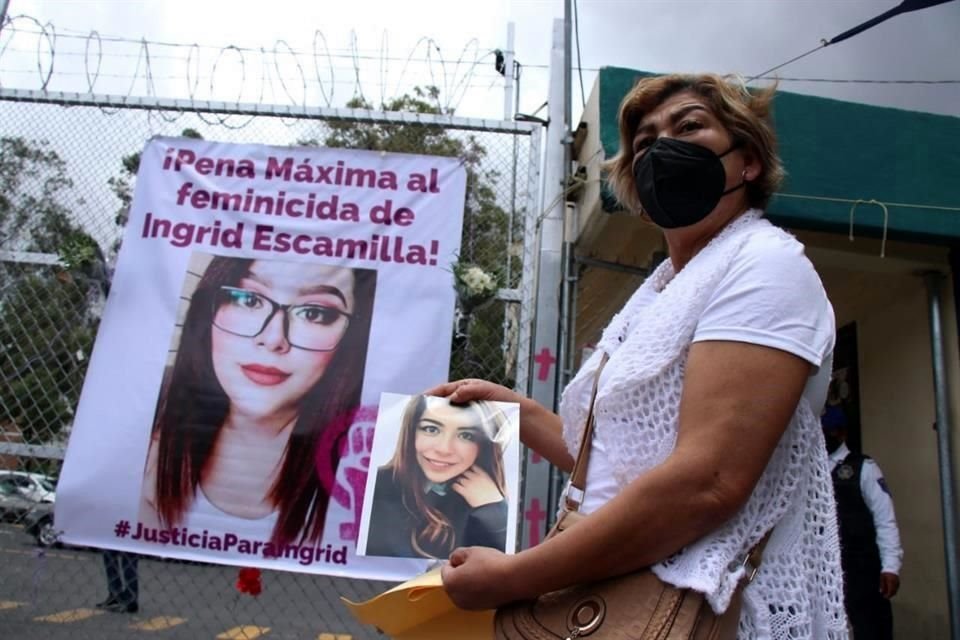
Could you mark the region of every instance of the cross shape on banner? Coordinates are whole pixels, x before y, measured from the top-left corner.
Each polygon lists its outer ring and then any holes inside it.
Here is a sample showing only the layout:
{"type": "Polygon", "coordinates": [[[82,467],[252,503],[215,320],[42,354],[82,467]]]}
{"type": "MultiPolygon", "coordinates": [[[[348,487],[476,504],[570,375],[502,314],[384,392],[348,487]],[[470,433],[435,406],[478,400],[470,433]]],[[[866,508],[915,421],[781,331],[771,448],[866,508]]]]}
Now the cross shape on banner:
{"type": "Polygon", "coordinates": [[[552,351],[547,347],[543,347],[534,358],[534,360],[539,366],[537,373],[537,379],[540,381],[546,381],[549,377],[551,367],[557,362],[556,358],[552,355],[552,351]]]}
{"type": "Polygon", "coordinates": [[[529,540],[529,546],[534,546],[540,543],[542,534],[542,527],[546,520],[547,512],[541,508],[540,502],[539,498],[533,498],[530,502],[530,507],[525,512],[525,518],[528,522],[529,540]]]}

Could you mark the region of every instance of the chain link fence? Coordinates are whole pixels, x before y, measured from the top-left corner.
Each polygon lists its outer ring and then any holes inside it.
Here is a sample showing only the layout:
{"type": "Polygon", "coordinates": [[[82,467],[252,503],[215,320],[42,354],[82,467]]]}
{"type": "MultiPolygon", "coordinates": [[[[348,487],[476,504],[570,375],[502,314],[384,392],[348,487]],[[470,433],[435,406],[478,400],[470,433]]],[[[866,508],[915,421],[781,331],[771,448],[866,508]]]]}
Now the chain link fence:
{"type": "Polygon", "coordinates": [[[529,124],[461,119],[435,112],[428,101],[415,97],[391,103],[398,111],[351,109],[306,110],[255,105],[185,104],[181,102],[2,90],[0,94],[0,495],[0,637],[90,639],[150,636],[169,638],[319,638],[323,640],[378,637],[375,631],[358,626],[338,600],[341,595],[360,601],[386,588],[382,583],[281,572],[263,572],[263,591],[257,598],[237,592],[237,568],[148,557],[139,559],[140,611],[137,616],[113,616],[93,607],[107,593],[100,552],[58,545],[53,517],[55,486],[102,310],[135,182],[140,149],[151,136],[190,136],[226,142],[333,146],[459,156],[468,168],[468,188],[460,259],[497,275],[501,289],[493,299],[482,305],[457,305],[450,377],[482,377],[524,390],[527,385],[538,199],[539,129],[529,124]]]}

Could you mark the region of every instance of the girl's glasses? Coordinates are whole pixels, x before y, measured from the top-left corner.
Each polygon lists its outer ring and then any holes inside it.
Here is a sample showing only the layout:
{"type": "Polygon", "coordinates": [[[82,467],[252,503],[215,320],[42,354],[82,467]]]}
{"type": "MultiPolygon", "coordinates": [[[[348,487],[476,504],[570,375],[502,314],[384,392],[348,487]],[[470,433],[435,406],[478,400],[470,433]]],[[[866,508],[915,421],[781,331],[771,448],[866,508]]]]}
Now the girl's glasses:
{"type": "Polygon", "coordinates": [[[278,311],[283,313],[284,335],[291,346],[310,351],[330,351],[336,348],[346,332],[352,315],[338,309],[314,303],[291,305],[282,305],[264,295],[248,289],[227,286],[223,286],[215,291],[213,303],[213,324],[221,330],[243,337],[254,337],[260,335],[278,311]]]}

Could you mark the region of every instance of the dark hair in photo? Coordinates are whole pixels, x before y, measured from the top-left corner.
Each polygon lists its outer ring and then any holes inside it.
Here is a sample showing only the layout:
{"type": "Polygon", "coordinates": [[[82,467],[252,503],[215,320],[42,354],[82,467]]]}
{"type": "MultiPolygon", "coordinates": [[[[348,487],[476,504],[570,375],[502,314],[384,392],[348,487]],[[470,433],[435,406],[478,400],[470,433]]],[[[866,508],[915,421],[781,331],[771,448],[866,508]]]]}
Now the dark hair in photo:
{"type": "MultiPolygon", "coordinates": [[[[394,482],[400,488],[404,507],[413,518],[415,525],[410,533],[413,550],[425,557],[435,557],[423,549],[428,546],[434,548],[439,547],[447,549],[447,554],[457,547],[456,532],[448,517],[439,510],[427,504],[425,499],[428,480],[418,464],[415,443],[417,428],[427,408],[427,396],[417,395],[411,398],[404,411],[398,443],[393,458],[382,468],[391,470],[394,482]]],[[[489,475],[503,496],[507,494],[502,450],[506,443],[501,442],[507,422],[506,416],[494,403],[483,401],[474,401],[464,405],[456,405],[464,411],[472,411],[478,415],[478,456],[475,464],[489,475]]]]}
{"type": "MultiPolygon", "coordinates": [[[[215,374],[212,357],[213,295],[222,286],[238,286],[256,260],[217,256],[210,263],[199,282],[186,314],[174,364],[160,395],[153,430],[158,452],[155,492],[156,509],[162,524],[169,527],[178,525],[193,502],[205,468],[229,409],[229,400],[215,374]]],[[[376,282],[376,270],[353,269],[355,310],[346,331],[322,377],[304,396],[281,462],[281,468],[269,495],[278,510],[278,518],[270,542],[284,544],[317,540],[321,537],[331,489],[328,480],[336,470],[342,442],[360,403],[376,282]]]]}

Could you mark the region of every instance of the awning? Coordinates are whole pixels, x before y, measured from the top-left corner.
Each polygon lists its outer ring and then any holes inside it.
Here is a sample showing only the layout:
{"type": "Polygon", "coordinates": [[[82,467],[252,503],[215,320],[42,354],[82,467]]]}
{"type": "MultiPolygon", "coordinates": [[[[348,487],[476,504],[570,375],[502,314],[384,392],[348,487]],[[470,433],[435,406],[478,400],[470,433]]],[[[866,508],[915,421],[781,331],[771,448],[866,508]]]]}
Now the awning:
{"type": "MultiPolygon", "coordinates": [[[[774,100],[774,115],[782,155],[788,176],[782,188],[767,208],[770,218],[784,227],[848,233],[852,216],[855,235],[881,237],[886,229],[888,238],[950,245],[960,237],[960,118],[854,103],[780,91],[774,100]]],[[[599,134],[605,157],[616,155],[619,144],[616,118],[620,102],[638,78],[652,73],[606,66],[599,72],[599,134]]],[[[623,210],[609,192],[603,191],[603,210],[611,213],[623,210]]]]}

